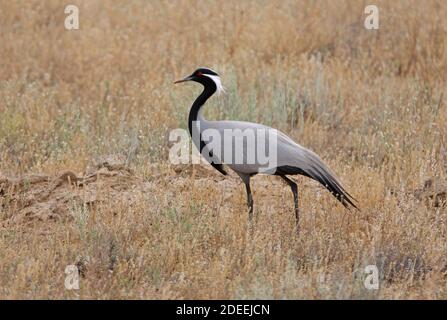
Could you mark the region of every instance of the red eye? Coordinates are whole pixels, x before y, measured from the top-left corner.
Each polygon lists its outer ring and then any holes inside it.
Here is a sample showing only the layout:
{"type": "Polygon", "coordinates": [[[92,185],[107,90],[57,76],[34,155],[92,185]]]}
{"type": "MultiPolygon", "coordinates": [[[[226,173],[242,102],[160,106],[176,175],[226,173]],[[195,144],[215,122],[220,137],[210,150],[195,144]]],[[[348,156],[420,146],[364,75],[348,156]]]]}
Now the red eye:
{"type": "Polygon", "coordinates": [[[204,75],[200,72],[197,72],[196,75],[197,76],[201,76],[204,75]]]}

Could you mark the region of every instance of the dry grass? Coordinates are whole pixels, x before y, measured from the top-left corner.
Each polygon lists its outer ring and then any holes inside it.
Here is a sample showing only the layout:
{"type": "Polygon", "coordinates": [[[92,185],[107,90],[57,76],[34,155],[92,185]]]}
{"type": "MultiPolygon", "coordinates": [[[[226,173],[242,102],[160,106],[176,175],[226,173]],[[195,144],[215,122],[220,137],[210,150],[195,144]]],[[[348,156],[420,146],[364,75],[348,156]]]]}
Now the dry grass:
{"type": "Polygon", "coordinates": [[[409,298],[446,299],[447,210],[419,200],[413,193],[428,176],[445,180],[447,168],[447,111],[445,102],[447,70],[447,6],[446,1],[374,1],[380,7],[380,31],[367,31],[363,27],[365,1],[189,1],[70,1],[80,8],[80,31],[64,30],[64,1],[1,1],[0,6],[0,176],[17,177],[38,173],[52,177],[69,168],[80,175],[94,159],[107,154],[123,155],[134,173],[124,192],[114,192],[112,200],[107,189],[96,191],[106,197],[91,207],[81,198],[65,204],[60,219],[49,213],[13,219],[19,213],[17,203],[26,204],[32,184],[23,183],[24,189],[0,188],[0,298],[409,298]],[[235,176],[224,179],[216,172],[206,170],[194,178],[187,167],[174,170],[168,162],[167,134],[171,128],[185,127],[189,106],[200,88],[189,85],[174,87],[171,81],[204,64],[221,72],[227,95],[210,100],[206,111],[210,118],[246,119],[275,126],[322,156],[361,204],[362,212],[349,213],[312,181],[300,177],[302,232],[298,237],[294,234],[291,191],[274,177],[258,176],[254,181],[256,224],[249,231],[243,187],[235,176]],[[64,289],[65,266],[76,263],[84,271],[79,292],[64,289]],[[381,271],[381,290],[365,290],[363,268],[375,263],[381,271]]]}

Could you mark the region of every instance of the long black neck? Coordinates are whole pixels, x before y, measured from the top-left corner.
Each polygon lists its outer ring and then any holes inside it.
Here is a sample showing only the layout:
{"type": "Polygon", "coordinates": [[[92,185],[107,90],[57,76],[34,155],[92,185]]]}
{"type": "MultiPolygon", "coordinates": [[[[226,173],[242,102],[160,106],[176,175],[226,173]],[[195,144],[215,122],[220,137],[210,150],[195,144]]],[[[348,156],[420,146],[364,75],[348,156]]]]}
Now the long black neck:
{"type": "Polygon", "coordinates": [[[201,108],[210,97],[214,94],[216,90],[216,85],[212,84],[205,83],[203,92],[198,96],[192,105],[191,109],[190,110],[188,121],[188,126],[191,137],[192,135],[192,125],[194,121],[197,121],[198,115],[201,108]]]}

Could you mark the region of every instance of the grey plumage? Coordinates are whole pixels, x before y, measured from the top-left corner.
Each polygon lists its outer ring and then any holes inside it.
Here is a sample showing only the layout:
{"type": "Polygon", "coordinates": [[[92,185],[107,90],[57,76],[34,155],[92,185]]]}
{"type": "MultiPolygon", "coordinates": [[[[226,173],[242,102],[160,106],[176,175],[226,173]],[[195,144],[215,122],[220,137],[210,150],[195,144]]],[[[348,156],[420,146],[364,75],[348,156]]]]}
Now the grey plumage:
{"type": "MultiPolygon", "coordinates": [[[[357,208],[353,201],[352,196],[344,189],[336,176],[328,166],[322,161],[320,157],[310,150],[303,147],[281,132],[267,126],[255,123],[236,121],[208,121],[201,116],[197,119],[200,123],[201,131],[208,129],[216,129],[223,137],[225,129],[240,129],[242,132],[246,130],[259,130],[257,129],[268,130],[277,135],[277,164],[273,171],[274,175],[304,175],[320,183],[327,189],[346,207],[352,206],[357,208]]],[[[252,164],[243,163],[239,164],[232,163],[226,164],[232,169],[239,174],[250,176],[259,173],[266,173],[265,166],[256,162],[252,164]]],[[[244,145],[244,152],[257,154],[257,146],[256,141],[251,143],[248,139],[247,145],[244,145]]],[[[221,158],[219,163],[224,163],[221,158]]],[[[222,144],[223,150],[226,146],[222,144]]],[[[246,137],[241,135],[241,139],[246,137]]],[[[269,142],[268,137],[265,141],[269,142]]]]}

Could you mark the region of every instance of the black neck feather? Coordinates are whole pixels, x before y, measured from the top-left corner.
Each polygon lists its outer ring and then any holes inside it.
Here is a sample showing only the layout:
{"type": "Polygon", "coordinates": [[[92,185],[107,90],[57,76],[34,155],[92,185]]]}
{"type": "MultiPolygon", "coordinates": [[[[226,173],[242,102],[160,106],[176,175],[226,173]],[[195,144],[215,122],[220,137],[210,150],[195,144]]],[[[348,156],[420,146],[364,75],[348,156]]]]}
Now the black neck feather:
{"type": "Polygon", "coordinates": [[[191,137],[192,135],[192,125],[194,121],[197,121],[198,115],[201,108],[211,96],[215,93],[216,89],[216,86],[212,80],[211,79],[209,80],[213,83],[203,83],[204,87],[204,89],[202,93],[198,96],[192,105],[191,109],[190,110],[188,121],[188,127],[191,137]]]}

